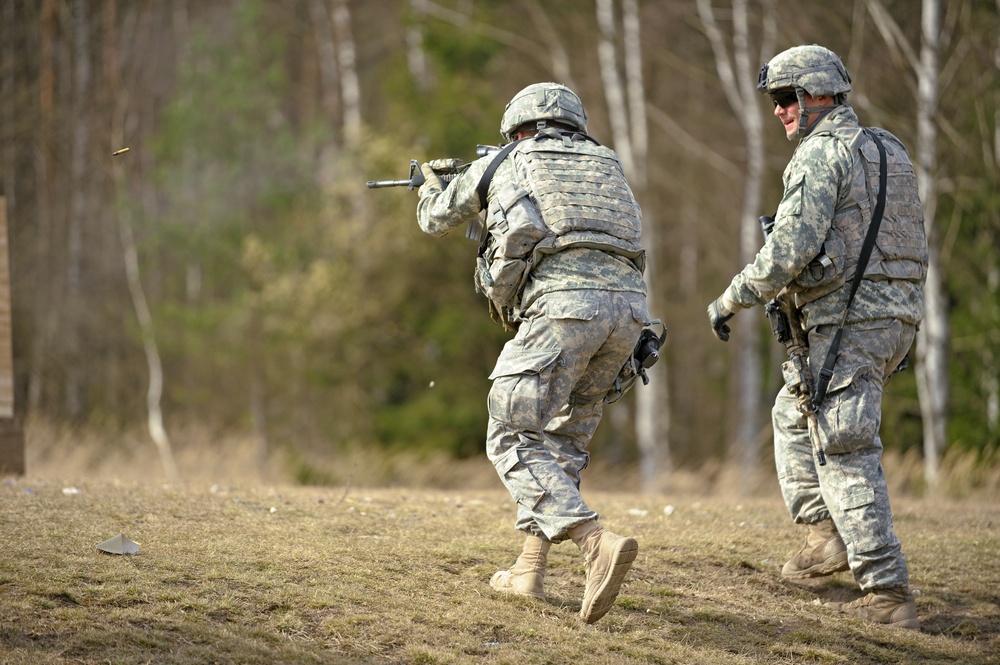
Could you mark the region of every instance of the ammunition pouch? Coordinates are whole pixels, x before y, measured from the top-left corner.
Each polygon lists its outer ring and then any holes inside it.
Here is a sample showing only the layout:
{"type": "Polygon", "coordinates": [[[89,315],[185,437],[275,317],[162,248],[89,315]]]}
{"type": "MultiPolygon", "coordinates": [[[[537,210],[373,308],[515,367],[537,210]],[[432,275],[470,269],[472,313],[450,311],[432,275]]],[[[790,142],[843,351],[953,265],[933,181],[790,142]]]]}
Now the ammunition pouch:
{"type": "Polygon", "coordinates": [[[540,240],[550,233],[536,205],[523,187],[512,184],[501,189],[489,204],[487,220],[488,230],[479,250],[475,275],[475,288],[490,300],[491,314],[501,313],[500,321],[508,328],[514,311],[519,306],[520,294],[532,266],[532,252],[540,240]]]}
{"type": "Polygon", "coordinates": [[[790,352],[788,359],[782,363],[782,373],[785,385],[788,391],[793,395],[798,396],[803,394],[807,395],[811,394],[811,373],[809,369],[807,351],[803,349],[799,352],[790,352]]]}

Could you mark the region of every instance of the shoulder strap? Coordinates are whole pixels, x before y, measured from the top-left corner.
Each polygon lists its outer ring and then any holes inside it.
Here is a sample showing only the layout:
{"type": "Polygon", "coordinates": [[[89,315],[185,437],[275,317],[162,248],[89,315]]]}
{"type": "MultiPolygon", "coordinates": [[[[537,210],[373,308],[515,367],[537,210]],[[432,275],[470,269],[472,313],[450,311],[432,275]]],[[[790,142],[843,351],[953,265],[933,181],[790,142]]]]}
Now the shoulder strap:
{"type": "Polygon", "coordinates": [[[477,186],[477,191],[482,209],[486,210],[488,203],[487,198],[488,190],[491,180],[500,164],[510,153],[514,147],[523,141],[530,139],[538,140],[548,138],[561,138],[566,141],[572,141],[579,136],[599,146],[602,145],[584,132],[559,130],[550,128],[541,130],[538,134],[513,141],[502,148],[484,172],[477,186]]]}
{"type": "Polygon", "coordinates": [[[491,180],[500,164],[512,151],[518,144],[530,137],[526,137],[512,142],[503,147],[496,155],[487,168],[481,177],[477,186],[477,191],[482,209],[485,210],[488,204],[487,198],[488,190],[491,180]]]}
{"type": "Polygon", "coordinates": [[[466,231],[466,237],[477,242],[482,242],[480,253],[484,250],[487,236],[486,231],[486,212],[488,203],[487,199],[488,189],[493,176],[500,164],[510,153],[517,144],[524,139],[520,139],[505,146],[499,150],[482,175],[476,189],[480,203],[480,212],[478,216],[470,221],[466,231]]]}
{"type": "Polygon", "coordinates": [[[873,212],[871,222],[861,249],[857,266],[851,285],[848,301],[818,379],[813,402],[814,406],[819,406],[825,397],[829,383],[832,377],[849,309],[859,286],[871,255],[880,226],[886,202],[887,172],[887,157],[884,145],[875,133],[869,128],[862,129],[875,143],[880,156],[879,188],[875,208],[873,212]]]}

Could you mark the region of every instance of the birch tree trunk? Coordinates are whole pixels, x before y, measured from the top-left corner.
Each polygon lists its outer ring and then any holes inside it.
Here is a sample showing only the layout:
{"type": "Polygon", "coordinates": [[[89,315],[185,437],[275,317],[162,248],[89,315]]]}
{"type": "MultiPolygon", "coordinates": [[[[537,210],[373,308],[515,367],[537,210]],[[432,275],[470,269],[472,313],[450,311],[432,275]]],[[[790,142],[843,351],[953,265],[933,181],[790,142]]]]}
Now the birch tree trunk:
{"type": "Polygon", "coordinates": [[[619,74],[615,42],[615,28],[613,0],[596,0],[597,18],[600,33],[598,45],[599,66],[605,95],[614,147],[629,177],[633,177],[637,169],[633,154],[631,135],[629,129],[628,112],[623,85],[619,74]]]}
{"type": "Polygon", "coordinates": [[[343,115],[344,144],[350,151],[360,146],[362,118],[360,104],[360,86],[356,66],[356,51],[352,33],[350,11],[346,0],[334,0],[332,19],[336,45],[338,69],[341,88],[341,100],[343,115]]]}
{"type": "MultiPolygon", "coordinates": [[[[715,56],[716,68],[729,104],[743,129],[747,154],[746,172],[740,213],[739,268],[751,262],[763,243],[757,218],[762,214],[764,163],[763,118],[760,101],[756,88],[757,63],[751,62],[747,0],[733,0],[733,33],[731,54],[716,20],[710,0],[697,0],[698,11],[715,56]]],[[[729,453],[731,459],[748,472],[756,469],[760,456],[760,439],[762,404],[762,371],[760,353],[760,326],[752,319],[741,317],[733,337],[737,341],[736,378],[737,395],[735,449],[729,453]]],[[[775,32],[773,0],[763,2],[764,25],[760,50],[763,55],[771,54],[775,32]]]]}
{"type": "Polygon", "coordinates": [[[623,34],[624,56],[630,137],[630,141],[634,163],[633,177],[637,188],[644,192],[647,185],[648,157],[648,124],[646,115],[645,92],[642,73],[641,26],[639,13],[638,0],[623,0],[623,34]]]}
{"type": "Polygon", "coordinates": [[[923,210],[929,253],[929,265],[925,290],[925,318],[917,335],[916,356],[916,378],[922,418],[925,480],[932,494],[936,492],[939,482],[940,455],[946,445],[946,409],[948,392],[947,351],[949,328],[941,266],[941,243],[936,221],[937,193],[936,171],[937,167],[936,115],[938,95],[940,33],[940,0],[922,0],[920,59],[880,0],[866,0],[866,5],[876,27],[889,49],[893,62],[901,67],[910,66],[917,74],[917,139],[915,167],[923,210]]]}
{"type": "Polygon", "coordinates": [[[325,0],[308,0],[308,7],[317,49],[317,59],[320,78],[320,102],[321,108],[329,121],[336,117],[336,91],[338,78],[336,68],[337,63],[334,40],[331,31],[331,21],[325,0]]]}
{"type": "MultiPolygon", "coordinates": [[[[670,442],[671,416],[669,386],[669,355],[663,352],[659,362],[648,371],[650,384],[639,387],[635,400],[636,440],[641,459],[641,476],[645,491],[660,490],[659,479],[671,471],[670,442]]],[[[646,200],[648,184],[648,126],[645,88],[642,75],[641,25],[638,0],[623,0],[623,39],[633,158],[635,162],[634,180],[640,200],[646,200]]],[[[660,292],[660,270],[656,258],[660,241],[652,206],[645,206],[643,222],[643,243],[647,250],[645,275],[648,302],[653,316],[664,316],[666,306],[660,292]]]]}
{"type": "Polygon", "coordinates": [[[424,49],[424,28],[427,0],[410,0],[411,11],[413,18],[406,30],[406,52],[408,69],[418,91],[424,94],[430,90],[432,82],[424,49]]]}
{"type": "Polygon", "coordinates": [[[931,493],[936,493],[939,483],[940,456],[946,445],[946,411],[948,392],[948,377],[946,351],[949,334],[948,316],[941,270],[941,253],[936,221],[937,194],[935,174],[937,169],[936,128],[935,120],[938,96],[940,16],[940,0],[923,0],[921,20],[922,34],[918,80],[917,119],[917,159],[916,168],[929,246],[929,264],[925,293],[925,317],[918,333],[916,374],[924,429],[924,462],[925,478],[931,493]]]}
{"type": "MultiPolygon", "coordinates": [[[[164,475],[169,482],[178,482],[179,476],[172,452],[172,445],[164,425],[161,404],[164,377],[152,319],[141,281],[137,251],[131,220],[131,206],[123,203],[128,196],[125,166],[129,157],[112,157],[111,173],[117,204],[113,209],[116,216],[122,245],[127,284],[140,330],[149,376],[146,398],[148,432],[157,449],[164,475]]],[[[125,147],[128,95],[122,83],[120,59],[116,45],[117,33],[117,11],[116,0],[104,0],[105,47],[107,72],[113,107],[111,135],[117,146],[125,147]]]]}
{"type": "MultiPolygon", "coordinates": [[[[648,133],[641,53],[639,5],[637,0],[622,0],[622,38],[624,58],[625,86],[621,81],[616,45],[617,37],[613,0],[597,0],[596,9],[600,36],[598,46],[599,63],[615,148],[637,199],[641,204],[645,197],[647,180],[648,133]]],[[[635,388],[635,429],[642,487],[643,491],[657,491],[659,479],[669,470],[669,410],[668,365],[666,357],[662,358],[649,372],[650,384],[635,388]]],[[[645,277],[650,308],[655,315],[658,303],[656,256],[657,240],[656,227],[650,208],[643,208],[643,244],[647,251],[645,277]]]]}

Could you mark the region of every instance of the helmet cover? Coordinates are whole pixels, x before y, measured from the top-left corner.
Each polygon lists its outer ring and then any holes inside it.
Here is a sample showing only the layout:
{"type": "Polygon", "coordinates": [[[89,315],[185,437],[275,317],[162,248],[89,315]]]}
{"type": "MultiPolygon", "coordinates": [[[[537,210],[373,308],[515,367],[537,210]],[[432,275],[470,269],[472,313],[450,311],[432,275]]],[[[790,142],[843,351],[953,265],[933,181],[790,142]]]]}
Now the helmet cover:
{"type": "Polygon", "coordinates": [[[566,124],[582,132],[587,132],[587,117],[582,101],[572,90],[561,84],[548,82],[529,85],[517,93],[506,106],[500,125],[500,134],[508,140],[515,129],[528,122],[550,120],[566,124]]]}
{"type": "Polygon", "coordinates": [[[758,79],[757,89],[764,93],[770,93],[783,88],[800,88],[813,97],[829,96],[834,97],[851,91],[851,79],[839,56],[827,48],[813,44],[793,47],[775,56],[761,68],[758,79]]]}

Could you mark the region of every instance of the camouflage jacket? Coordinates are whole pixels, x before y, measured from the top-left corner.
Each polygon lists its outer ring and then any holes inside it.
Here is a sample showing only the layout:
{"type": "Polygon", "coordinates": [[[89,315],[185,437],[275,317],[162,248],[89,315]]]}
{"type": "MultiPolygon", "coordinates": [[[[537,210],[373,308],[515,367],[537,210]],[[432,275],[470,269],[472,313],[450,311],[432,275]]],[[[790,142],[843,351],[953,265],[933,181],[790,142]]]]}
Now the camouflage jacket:
{"type": "MultiPolygon", "coordinates": [[[[538,297],[552,292],[571,290],[595,290],[645,293],[646,289],[641,270],[625,257],[590,247],[570,247],[554,253],[541,255],[532,268],[520,298],[519,309],[523,311],[538,297]]],[[[422,192],[417,209],[418,224],[424,232],[437,236],[443,236],[456,227],[466,225],[475,220],[482,209],[477,190],[478,183],[495,156],[490,154],[477,160],[439,192],[422,192]]],[[[523,154],[516,150],[499,165],[490,183],[487,196],[488,201],[492,201],[509,185],[529,182],[528,166],[523,154]]]]}
{"type": "MultiPolygon", "coordinates": [[[[784,288],[795,294],[806,328],[839,323],[846,307],[858,252],[867,228],[877,189],[878,157],[875,151],[874,165],[865,155],[876,149],[871,139],[859,138],[858,118],[848,104],[826,114],[801,140],[783,174],[785,192],[778,207],[773,230],[755,260],[734,277],[724,297],[741,309],[768,302],[784,288]],[[826,267],[840,272],[819,282],[811,281],[810,274],[828,254],[835,260],[826,267]],[[833,245],[850,251],[833,251],[833,245]],[[870,186],[874,172],[874,190],[870,186]]],[[[898,170],[906,185],[905,190],[889,185],[886,205],[876,247],[849,311],[848,323],[889,318],[917,324],[923,319],[923,287],[927,262],[926,244],[912,167],[901,143],[889,133],[876,129],[890,153],[890,175],[898,170]],[[903,241],[913,246],[908,257],[898,260],[878,249],[892,244],[900,229],[911,236],[903,241]]]]}

